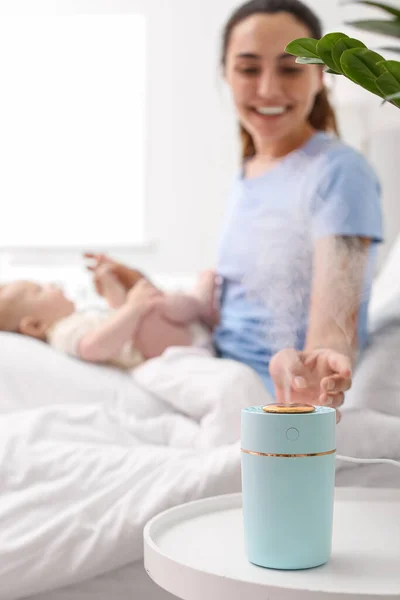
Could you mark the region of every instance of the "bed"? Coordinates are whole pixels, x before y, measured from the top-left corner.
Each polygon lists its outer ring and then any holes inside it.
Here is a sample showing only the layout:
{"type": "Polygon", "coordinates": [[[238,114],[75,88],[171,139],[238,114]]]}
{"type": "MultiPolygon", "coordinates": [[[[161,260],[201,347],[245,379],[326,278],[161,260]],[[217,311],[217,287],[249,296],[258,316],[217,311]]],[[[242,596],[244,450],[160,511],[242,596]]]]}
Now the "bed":
{"type": "MultiPolygon", "coordinates": [[[[265,391],[259,379],[247,368],[201,355],[201,351],[176,349],[140,368],[134,375],[113,369],[90,365],[60,354],[40,342],[11,334],[0,334],[0,599],[63,600],[117,599],[167,600],[170,596],[155,586],[145,572],[142,563],[142,532],[145,522],[155,514],[174,505],[200,498],[240,490],[240,409],[243,405],[264,403],[265,391]]],[[[338,433],[338,453],[361,457],[387,457],[400,460],[400,369],[393,368],[393,359],[400,344],[400,305],[396,296],[385,291],[375,296],[371,309],[371,343],[360,361],[338,433]]],[[[400,487],[400,470],[386,465],[360,465],[338,464],[336,485],[400,487]]],[[[395,279],[393,272],[384,274],[387,281],[395,279]]]]}
{"type": "Polygon", "coordinates": [[[170,600],[176,598],[159,587],[150,579],[145,570],[141,561],[136,561],[125,566],[75,585],[65,587],[52,591],[43,593],[33,596],[29,596],[29,600],[109,600],[114,597],[117,600],[170,600]]]}

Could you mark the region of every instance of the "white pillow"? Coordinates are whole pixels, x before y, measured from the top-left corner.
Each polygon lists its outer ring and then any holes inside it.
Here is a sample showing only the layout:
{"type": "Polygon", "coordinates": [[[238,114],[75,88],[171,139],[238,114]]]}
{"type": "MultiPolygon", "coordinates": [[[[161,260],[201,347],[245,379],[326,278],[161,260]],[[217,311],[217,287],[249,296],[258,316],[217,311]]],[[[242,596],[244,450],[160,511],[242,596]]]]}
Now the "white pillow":
{"type": "Polygon", "coordinates": [[[38,406],[62,403],[77,403],[136,402],[135,413],[139,416],[140,412],[144,412],[143,416],[157,410],[159,402],[142,391],[134,381],[130,373],[103,366],[86,363],[58,352],[44,343],[21,335],[0,332],[0,413],[33,408],[38,406]]]}
{"type": "Polygon", "coordinates": [[[392,318],[400,315],[400,235],[399,233],[380,272],[373,284],[369,312],[370,331],[375,331],[380,325],[383,319],[392,318]]]}
{"type": "Polygon", "coordinates": [[[397,365],[400,348],[400,317],[394,317],[384,322],[371,333],[368,345],[364,350],[355,371],[352,388],[346,393],[345,410],[356,408],[365,408],[400,417],[400,370],[397,365]]]}
{"type": "Polygon", "coordinates": [[[400,371],[397,367],[398,355],[400,348],[400,234],[392,247],[380,273],[373,283],[371,301],[369,309],[369,338],[367,347],[363,351],[355,371],[352,388],[346,394],[346,401],[342,410],[365,408],[400,417],[400,371]]]}

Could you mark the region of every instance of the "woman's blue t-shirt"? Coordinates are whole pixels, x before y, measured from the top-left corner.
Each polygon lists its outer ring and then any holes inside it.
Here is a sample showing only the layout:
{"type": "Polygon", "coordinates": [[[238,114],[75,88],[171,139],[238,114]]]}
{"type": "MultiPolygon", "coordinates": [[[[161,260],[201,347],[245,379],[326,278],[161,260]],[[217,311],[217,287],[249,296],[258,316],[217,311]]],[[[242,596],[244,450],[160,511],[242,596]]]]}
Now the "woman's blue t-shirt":
{"type": "Polygon", "coordinates": [[[217,349],[222,357],[236,359],[254,368],[263,379],[268,389],[273,392],[269,371],[270,358],[279,350],[286,347],[303,348],[307,332],[312,274],[313,246],[315,240],[328,235],[368,237],[372,240],[359,315],[358,342],[361,348],[367,340],[367,309],[377,243],[382,240],[382,224],[379,183],[373,171],[361,154],[326,133],[317,132],[304,145],[281,160],[275,168],[258,177],[247,179],[241,174],[236,178],[221,240],[217,270],[222,279],[221,320],[214,337],[217,349]]]}

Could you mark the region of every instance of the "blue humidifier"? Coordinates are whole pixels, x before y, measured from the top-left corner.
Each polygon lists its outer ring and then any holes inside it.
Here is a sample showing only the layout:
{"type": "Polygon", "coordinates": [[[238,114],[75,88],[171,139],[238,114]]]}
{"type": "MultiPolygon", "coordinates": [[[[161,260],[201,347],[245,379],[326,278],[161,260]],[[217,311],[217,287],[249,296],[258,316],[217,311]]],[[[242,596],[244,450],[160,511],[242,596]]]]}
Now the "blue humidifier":
{"type": "Polygon", "coordinates": [[[316,567],[329,561],[331,552],[335,473],[335,445],[336,413],[332,408],[293,404],[272,404],[262,407],[249,407],[242,410],[242,481],[245,548],[248,560],[259,566],[276,569],[295,570],[316,567]]]}

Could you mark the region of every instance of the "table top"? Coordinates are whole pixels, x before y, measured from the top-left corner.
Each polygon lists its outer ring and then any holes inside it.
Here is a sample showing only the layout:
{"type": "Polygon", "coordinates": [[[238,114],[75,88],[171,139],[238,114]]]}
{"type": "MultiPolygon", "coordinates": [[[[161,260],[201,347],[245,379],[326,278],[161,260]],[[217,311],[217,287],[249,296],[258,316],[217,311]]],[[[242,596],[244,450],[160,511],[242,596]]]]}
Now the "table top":
{"type": "Polygon", "coordinates": [[[285,571],[266,569],[249,563],[244,553],[241,494],[233,494],[200,500],[170,509],[156,516],[146,525],[144,533],[145,567],[151,578],[160,586],[184,600],[209,600],[225,598],[232,600],[339,600],[369,600],[387,598],[400,600],[400,490],[365,488],[337,488],[335,492],[333,551],[331,560],[321,567],[300,571],[285,571]]]}

